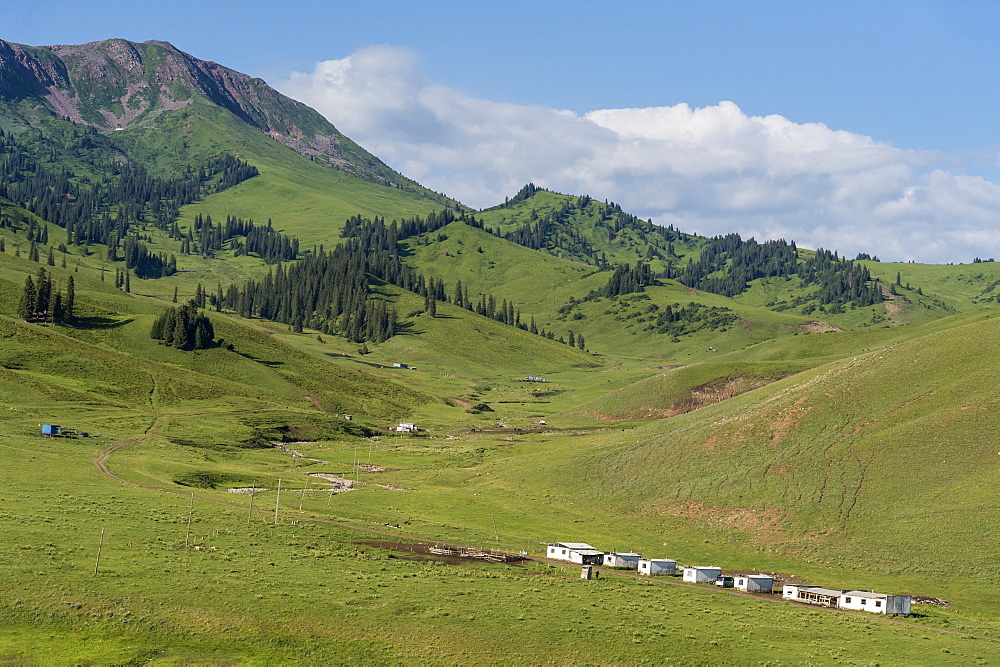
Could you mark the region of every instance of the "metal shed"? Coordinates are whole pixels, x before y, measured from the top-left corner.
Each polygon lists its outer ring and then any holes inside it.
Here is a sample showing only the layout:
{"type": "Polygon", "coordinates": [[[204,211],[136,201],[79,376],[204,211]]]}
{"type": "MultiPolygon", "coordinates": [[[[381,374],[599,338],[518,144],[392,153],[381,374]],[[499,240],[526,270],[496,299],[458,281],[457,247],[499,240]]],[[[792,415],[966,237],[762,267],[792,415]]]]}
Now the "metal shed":
{"type": "Polygon", "coordinates": [[[638,563],[638,574],[647,576],[666,575],[673,575],[676,571],[676,561],[671,559],[640,559],[638,563]]]}
{"type": "Polygon", "coordinates": [[[734,588],[749,592],[772,593],[773,583],[774,579],[772,576],[759,574],[740,574],[735,576],[734,588]]]}
{"type": "Polygon", "coordinates": [[[721,575],[722,571],[721,567],[711,566],[689,566],[683,568],[683,581],[694,583],[713,583],[721,575]]]}

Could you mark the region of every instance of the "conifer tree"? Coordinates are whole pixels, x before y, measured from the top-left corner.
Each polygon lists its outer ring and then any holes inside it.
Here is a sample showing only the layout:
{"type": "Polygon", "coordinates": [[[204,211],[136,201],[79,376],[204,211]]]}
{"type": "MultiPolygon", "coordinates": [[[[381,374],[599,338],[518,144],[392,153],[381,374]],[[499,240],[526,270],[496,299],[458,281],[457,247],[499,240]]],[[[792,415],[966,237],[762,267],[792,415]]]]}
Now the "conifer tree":
{"type": "Polygon", "coordinates": [[[75,283],[74,278],[71,274],[68,279],[66,298],[64,309],[64,318],[66,323],[73,324],[75,317],[75,283]]]}
{"type": "Polygon", "coordinates": [[[30,275],[26,277],[24,287],[18,308],[18,314],[24,321],[30,321],[34,319],[35,315],[35,305],[37,301],[37,294],[35,285],[30,275]]]}
{"type": "Polygon", "coordinates": [[[187,303],[178,309],[174,327],[173,342],[174,346],[182,350],[191,350],[194,346],[194,323],[192,315],[193,308],[189,308],[187,303]]]}
{"type": "Polygon", "coordinates": [[[61,291],[57,291],[54,296],[53,299],[51,315],[51,320],[53,324],[60,323],[60,324],[64,322],[65,313],[63,303],[61,291]]]}
{"type": "Polygon", "coordinates": [[[210,347],[214,344],[214,329],[209,318],[203,314],[199,314],[196,319],[195,326],[195,330],[194,345],[195,349],[206,349],[210,347]]]}
{"type": "Polygon", "coordinates": [[[52,289],[51,280],[47,275],[44,267],[40,267],[37,275],[36,286],[35,316],[47,316],[49,309],[52,289]]]}

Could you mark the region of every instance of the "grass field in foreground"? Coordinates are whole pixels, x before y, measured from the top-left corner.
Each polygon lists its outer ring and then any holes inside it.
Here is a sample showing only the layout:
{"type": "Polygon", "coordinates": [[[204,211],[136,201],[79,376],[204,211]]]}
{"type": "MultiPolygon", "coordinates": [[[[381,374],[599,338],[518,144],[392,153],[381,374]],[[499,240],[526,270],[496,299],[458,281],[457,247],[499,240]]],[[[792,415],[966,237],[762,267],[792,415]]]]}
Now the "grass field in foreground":
{"type": "MultiPolygon", "coordinates": [[[[913,664],[994,662],[1000,655],[998,643],[883,622],[878,618],[846,615],[731,596],[712,589],[687,589],[617,578],[581,582],[573,568],[542,565],[452,565],[411,559],[404,540],[396,553],[358,543],[383,538],[294,517],[297,498],[289,493],[277,526],[269,507],[247,519],[246,497],[236,497],[237,507],[220,504],[197,489],[188,540],[189,488],[168,493],[127,486],[100,476],[89,462],[108,441],[2,437],[0,443],[8,464],[0,497],[5,518],[0,551],[5,588],[0,598],[0,652],[8,662],[178,663],[373,662],[628,662],[721,663],[737,658],[743,662],[902,662],[913,664]],[[99,574],[93,572],[102,528],[105,532],[99,574]]],[[[257,499],[273,502],[273,492],[257,499]]],[[[137,450],[155,444],[135,443],[137,450]]]]}

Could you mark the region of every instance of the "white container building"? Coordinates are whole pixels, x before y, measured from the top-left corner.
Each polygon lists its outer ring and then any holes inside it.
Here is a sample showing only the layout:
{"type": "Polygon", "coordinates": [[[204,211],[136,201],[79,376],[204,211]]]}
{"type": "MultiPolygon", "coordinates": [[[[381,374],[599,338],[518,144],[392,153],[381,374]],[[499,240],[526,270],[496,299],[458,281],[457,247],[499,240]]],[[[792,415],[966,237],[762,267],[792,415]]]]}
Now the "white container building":
{"type": "Polygon", "coordinates": [[[734,588],[748,592],[771,593],[773,588],[773,583],[774,579],[772,576],[760,574],[740,574],[735,576],[734,581],[734,588]]]}
{"type": "Polygon", "coordinates": [[[721,575],[722,569],[714,566],[689,566],[683,568],[683,581],[694,583],[713,583],[721,575]]]}
{"type": "Polygon", "coordinates": [[[641,558],[640,554],[630,552],[626,553],[610,552],[604,554],[604,560],[603,564],[608,567],[638,569],[638,565],[641,558]]]}
{"type": "Polygon", "coordinates": [[[589,544],[583,543],[553,543],[548,545],[546,554],[548,558],[566,561],[579,564],[602,565],[605,553],[597,550],[589,544]]]}
{"type": "Polygon", "coordinates": [[[638,574],[647,576],[668,575],[673,575],[676,571],[676,561],[671,559],[640,559],[638,562],[638,574]]]}
{"type": "Polygon", "coordinates": [[[911,609],[911,596],[888,595],[862,591],[846,591],[840,596],[839,607],[845,609],[866,611],[874,613],[893,614],[909,614],[911,609]]]}

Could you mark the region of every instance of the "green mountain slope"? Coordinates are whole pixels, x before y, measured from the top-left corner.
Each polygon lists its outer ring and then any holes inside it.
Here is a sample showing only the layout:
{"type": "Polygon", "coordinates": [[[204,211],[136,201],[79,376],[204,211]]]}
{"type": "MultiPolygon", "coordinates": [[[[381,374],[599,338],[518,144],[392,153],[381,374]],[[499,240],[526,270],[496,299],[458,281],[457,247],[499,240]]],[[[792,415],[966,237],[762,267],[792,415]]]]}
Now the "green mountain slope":
{"type": "MultiPolygon", "coordinates": [[[[7,400],[31,412],[30,421],[56,419],[49,415],[79,410],[100,413],[102,425],[124,418],[141,419],[170,414],[182,421],[189,415],[216,413],[216,417],[231,426],[240,424],[242,413],[261,412],[313,414],[317,410],[305,396],[310,394],[328,413],[352,413],[376,419],[403,417],[415,406],[432,398],[389,383],[380,383],[357,369],[347,370],[331,364],[315,369],[316,360],[239,319],[213,314],[217,335],[233,346],[190,352],[174,350],[148,338],[154,318],[169,304],[127,294],[100,280],[97,272],[47,267],[55,283],[64,286],[71,275],[76,283],[78,324],[71,326],[49,326],[23,323],[14,316],[25,277],[36,273],[38,264],[0,253],[4,342],[2,352],[7,400]]],[[[245,428],[236,428],[229,443],[238,441],[245,428]]]]}
{"type": "Polygon", "coordinates": [[[597,266],[648,261],[656,272],[696,257],[704,245],[705,239],[671,229],[659,227],[626,212],[618,205],[595,201],[588,196],[574,196],[555,193],[529,184],[502,205],[482,211],[480,215],[486,227],[497,230],[500,235],[528,247],[561,257],[597,266]]]}
{"type": "Polygon", "coordinates": [[[343,220],[352,215],[407,216],[457,204],[396,173],[342,134],[314,110],[271,89],[262,81],[188,55],[163,42],[132,43],[125,40],[110,40],[75,46],[29,47],[0,41],[0,129],[11,133],[32,158],[56,172],[68,168],[71,180],[94,181],[106,176],[109,166],[131,161],[158,177],[175,177],[222,154],[237,156],[259,168],[258,180],[192,212],[212,213],[222,218],[229,214],[265,221],[270,218],[308,243],[334,240],[343,220]]]}
{"type": "MultiPolygon", "coordinates": [[[[645,426],[618,446],[562,464],[557,474],[566,481],[587,479],[586,489],[573,494],[583,501],[626,508],[641,505],[669,521],[694,523],[715,539],[733,538],[834,566],[856,566],[871,571],[929,574],[943,569],[972,580],[995,577],[997,551],[986,545],[998,531],[993,491],[1000,476],[1000,464],[991,434],[996,430],[995,387],[990,366],[981,362],[996,355],[1000,344],[994,316],[980,314],[946,329],[875,346],[869,351],[812,370],[696,412],[645,426]]],[[[984,591],[964,591],[969,598],[983,599],[984,591]]]]}
{"type": "Polygon", "coordinates": [[[416,184],[392,170],[347,138],[314,110],[278,93],[263,82],[222,66],[193,57],[162,41],[135,43],[120,38],[79,45],[32,47],[0,41],[0,93],[9,111],[4,126],[30,125],[45,113],[105,131],[157,126],[161,115],[191,106],[206,105],[225,110],[234,120],[268,136],[302,154],[381,184],[412,188],[416,184]]]}
{"type": "Polygon", "coordinates": [[[405,262],[426,273],[447,280],[450,287],[459,279],[471,295],[490,294],[516,303],[525,322],[533,316],[537,326],[567,338],[570,331],[584,335],[591,351],[614,356],[636,356],[683,363],[739,348],[776,336],[799,334],[809,318],[744,305],[728,298],[686,288],[668,279],[637,293],[587,300],[589,295],[606,284],[614,272],[527,248],[457,221],[433,233],[405,242],[405,262]],[[694,302],[701,311],[692,313],[676,326],[656,325],[668,305],[679,310],[694,302]],[[713,316],[724,315],[717,323],[705,318],[712,308],[718,309],[713,316]]]}

